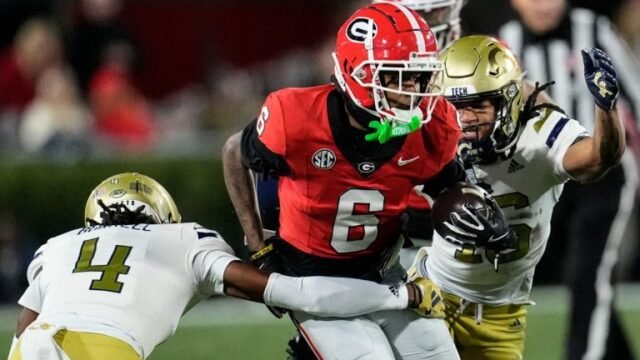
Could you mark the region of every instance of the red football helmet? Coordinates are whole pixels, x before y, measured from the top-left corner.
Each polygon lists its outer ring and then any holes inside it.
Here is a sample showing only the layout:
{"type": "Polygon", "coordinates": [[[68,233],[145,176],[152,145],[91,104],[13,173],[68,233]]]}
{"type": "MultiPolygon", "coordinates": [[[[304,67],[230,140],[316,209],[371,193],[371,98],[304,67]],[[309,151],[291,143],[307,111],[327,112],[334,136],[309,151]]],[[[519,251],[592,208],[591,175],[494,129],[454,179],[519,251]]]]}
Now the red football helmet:
{"type": "MultiPolygon", "coordinates": [[[[384,0],[384,1],[395,2],[399,3],[417,11],[426,20],[437,39],[439,48],[441,50],[447,47],[461,36],[460,16],[461,10],[467,0],[384,0]]],[[[374,3],[383,2],[382,0],[373,0],[374,3]]]]}
{"type": "Polygon", "coordinates": [[[434,72],[442,71],[443,67],[437,56],[438,49],[436,41],[428,25],[415,11],[396,3],[378,3],[359,9],[345,22],[339,31],[333,56],[335,64],[335,77],[343,92],[359,107],[384,121],[397,122],[410,122],[416,115],[424,125],[429,121],[437,99],[442,93],[441,87],[433,81],[439,77],[434,76],[434,72]],[[399,107],[390,107],[388,97],[390,93],[410,97],[410,105],[399,107]]]}

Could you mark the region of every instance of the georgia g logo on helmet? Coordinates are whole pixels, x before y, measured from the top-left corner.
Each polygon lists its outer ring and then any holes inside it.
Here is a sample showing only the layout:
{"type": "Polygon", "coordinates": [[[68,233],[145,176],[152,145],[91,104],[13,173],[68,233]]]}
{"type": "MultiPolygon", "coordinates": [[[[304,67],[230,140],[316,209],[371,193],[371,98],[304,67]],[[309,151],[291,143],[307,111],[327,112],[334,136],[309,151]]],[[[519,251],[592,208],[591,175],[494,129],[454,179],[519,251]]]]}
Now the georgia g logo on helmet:
{"type": "Polygon", "coordinates": [[[349,25],[347,29],[346,34],[349,39],[354,42],[361,43],[365,42],[370,32],[372,32],[371,39],[375,37],[377,33],[377,27],[375,23],[372,19],[360,17],[353,20],[349,25]]]}

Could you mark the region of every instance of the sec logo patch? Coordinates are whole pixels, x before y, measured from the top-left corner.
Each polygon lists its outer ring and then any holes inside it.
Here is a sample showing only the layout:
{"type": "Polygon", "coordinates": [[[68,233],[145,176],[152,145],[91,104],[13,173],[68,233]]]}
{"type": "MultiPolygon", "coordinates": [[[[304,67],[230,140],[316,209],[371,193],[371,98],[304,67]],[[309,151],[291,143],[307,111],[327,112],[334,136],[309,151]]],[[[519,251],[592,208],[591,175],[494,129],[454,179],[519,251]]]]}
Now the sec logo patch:
{"type": "Polygon", "coordinates": [[[336,161],[336,157],[332,150],[324,148],[315,152],[312,157],[311,161],[314,167],[325,170],[330,169],[334,166],[336,161]]]}

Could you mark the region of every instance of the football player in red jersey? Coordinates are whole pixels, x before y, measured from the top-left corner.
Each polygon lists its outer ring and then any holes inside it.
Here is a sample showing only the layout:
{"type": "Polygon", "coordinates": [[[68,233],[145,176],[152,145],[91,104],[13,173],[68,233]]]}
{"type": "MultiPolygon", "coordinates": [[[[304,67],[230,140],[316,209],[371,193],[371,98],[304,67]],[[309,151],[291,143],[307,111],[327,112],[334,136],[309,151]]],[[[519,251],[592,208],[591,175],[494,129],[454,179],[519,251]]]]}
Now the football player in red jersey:
{"type": "MultiPolygon", "coordinates": [[[[452,42],[458,39],[461,34],[461,20],[460,16],[462,8],[466,4],[466,0],[373,0],[372,3],[389,2],[396,2],[414,10],[426,20],[437,41],[439,51],[443,50],[452,42]]],[[[411,265],[419,248],[430,245],[433,232],[430,210],[432,199],[421,191],[422,187],[418,186],[411,194],[409,198],[409,207],[406,213],[406,220],[405,231],[410,240],[404,247],[400,254],[400,261],[406,269],[411,265]]]]}
{"type": "MultiPolygon", "coordinates": [[[[288,88],[270,94],[257,119],[228,140],[223,151],[225,181],[255,261],[264,268],[276,268],[288,274],[342,276],[369,279],[386,283],[404,277],[405,273],[397,261],[397,250],[401,244],[401,215],[407,207],[407,198],[416,185],[424,184],[427,192],[434,195],[448,185],[464,179],[464,172],[455,157],[460,131],[454,108],[440,96],[441,90],[432,80],[442,66],[437,59],[437,44],[426,22],[415,12],[399,4],[381,3],[359,9],[341,27],[336,42],[334,83],[308,88],[288,88]],[[279,230],[277,236],[265,242],[248,168],[263,175],[279,175],[278,194],[280,203],[279,230]]],[[[444,324],[439,318],[421,318],[410,312],[377,313],[352,319],[322,319],[294,311],[292,318],[319,358],[432,359],[454,359],[459,358],[444,324]]],[[[434,289],[434,300],[439,301],[438,290],[434,289]]]]}

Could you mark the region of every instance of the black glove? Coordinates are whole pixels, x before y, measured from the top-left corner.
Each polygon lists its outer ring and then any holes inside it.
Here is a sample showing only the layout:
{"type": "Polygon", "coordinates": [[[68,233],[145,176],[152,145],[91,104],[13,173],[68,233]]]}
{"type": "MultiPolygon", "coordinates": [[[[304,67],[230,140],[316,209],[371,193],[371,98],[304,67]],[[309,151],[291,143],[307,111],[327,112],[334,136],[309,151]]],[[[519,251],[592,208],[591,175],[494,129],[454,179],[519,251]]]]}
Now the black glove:
{"type": "Polygon", "coordinates": [[[486,206],[482,208],[478,209],[467,203],[462,206],[463,213],[455,212],[450,213],[450,220],[445,222],[445,226],[454,233],[459,243],[466,244],[470,244],[479,247],[483,246],[488,242],[501,237],[509,231],[509,226],[504,218],[502,212],[493,198],[486,196],[484,202],[486,206]]]}
{"type": "Polygon", "coordinates": [[[584,76],[588,88],[594,98],[596,104],[605,111],[609,111],[614,108],[619,92],[619,87],[616,72],[608,55],[602,50],[595,48],[581,50],[584,66],[584,76]]]}
{"type": "MultiPolygon", "coordinates": [[[[270,238],[265,240],[266,246],[260,250],[251,254],[250,259],[254,266],[263,271],[271,273],[274,272],[280,272],[280,263],[275,249],[273,244],[273,240],[270,238]]],[[[277,318],[282,318],[287,311],[286,309],[266,305],[269,311],[277,318]]]]}
{"type": "Polygon", "coordinates": [[[515,251],[518,249],[518,239],[516,235],[512,229],[509,229],[506,233],[499,237],[490,239],[485,245],[485,249],[494,253],[493,263],[495,272],[497,272],[499,268],[500,258],[501,256],[506,255],[515,251]]]}
{"type": "Polygon", "coordinates": [[[467,204],[463,206],[465,213],[461,215],[455,212],[450,214],[450,223],[445,225],[457,234],[462,243],[472,244],[477,247],[484,246],[486,250],[495,252],[494,261],[494,270],[498,271],[499,261],[500,256],[517,250],[517,237],[509,225],[500,208],[492,197],[485,196],[486,209],[477,209],[467,204]]]}

